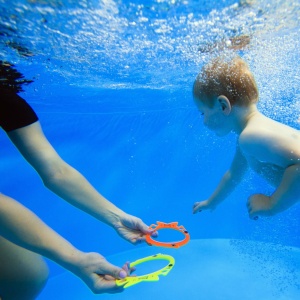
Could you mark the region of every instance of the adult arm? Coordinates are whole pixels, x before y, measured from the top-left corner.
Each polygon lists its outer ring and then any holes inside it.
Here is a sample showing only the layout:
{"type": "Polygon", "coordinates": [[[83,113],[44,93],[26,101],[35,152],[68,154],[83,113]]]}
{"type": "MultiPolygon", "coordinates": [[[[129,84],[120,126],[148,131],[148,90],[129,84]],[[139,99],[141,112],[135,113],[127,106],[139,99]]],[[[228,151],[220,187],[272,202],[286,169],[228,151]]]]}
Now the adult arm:
{"type": "Polygon", "coordinates": [[[124,265],[124,269],[114,266],[108,262],[99,253],[85,253],[80,251],[50,228],[38,218],[35,214],[13,199],[0,193],[0,235],[14,243],[22,247],[44,256],[52,260],[73,273],[83,280],[94,293],[113,293],[122,291],[123,290],[116,286],[114,278],[123,278],[130,273],[127,264],[124,265]],[[110,279],[107,275],[112,276],[110,279]]]}
{"type": "Polygon", "coordinates": [[[34,168],[38,173],[47,187],[56,194],[70,203],[101,221],[111,226],[117,231],[119,235],[130,242],[135,244],[145,239],[145,234],[150,232],[145,224],[139,219],[124,212],[106,199],[84,178],[84,176],[64,161],[57,153],[45,136],[40,125],[39,121],[30,125],[8,132],[9,137],[24,157],[34,168]]]}

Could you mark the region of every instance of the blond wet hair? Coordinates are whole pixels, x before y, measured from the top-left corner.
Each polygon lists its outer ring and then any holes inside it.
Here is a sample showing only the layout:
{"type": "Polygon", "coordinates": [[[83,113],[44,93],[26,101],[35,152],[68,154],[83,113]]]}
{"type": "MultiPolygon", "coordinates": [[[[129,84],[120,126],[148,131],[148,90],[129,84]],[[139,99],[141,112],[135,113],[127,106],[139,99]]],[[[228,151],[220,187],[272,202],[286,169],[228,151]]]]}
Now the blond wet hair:
{"type": "Polygon", "coordinates": [[[203,102],[210,106],[213,106],[213,99],[221,95],[226,96],[232,105],[247,106],[258,101],[258,97],[259,95],[257,86],[253,74],[252,74],[248,65],[241,57],[236,56],[232,58],[220,57],[215,58],[204,66],[194,82],[193,91],[194,98],[203,102]]]}

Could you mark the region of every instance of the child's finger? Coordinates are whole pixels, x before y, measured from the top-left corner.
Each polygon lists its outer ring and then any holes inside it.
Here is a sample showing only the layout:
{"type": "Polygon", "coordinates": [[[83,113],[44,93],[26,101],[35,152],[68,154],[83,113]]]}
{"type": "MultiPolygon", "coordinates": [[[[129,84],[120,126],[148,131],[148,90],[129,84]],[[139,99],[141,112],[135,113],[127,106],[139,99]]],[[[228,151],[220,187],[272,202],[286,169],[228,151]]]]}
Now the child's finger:
{"type": "Polygon", "coordinates": [[[258,220],[258,215],[250,209],[250,206],[248,209],[249,214],[249,218],[253,220],[258,220]]]}
{"type": "Polygon", "coordinates": [[[196,214],[197,212],[201,212],[201,208],[200,210],[201,206],[198,204],[200,203],[195,203],[197,204],[194,204],[193,210],[193,214],[196,214]]]}

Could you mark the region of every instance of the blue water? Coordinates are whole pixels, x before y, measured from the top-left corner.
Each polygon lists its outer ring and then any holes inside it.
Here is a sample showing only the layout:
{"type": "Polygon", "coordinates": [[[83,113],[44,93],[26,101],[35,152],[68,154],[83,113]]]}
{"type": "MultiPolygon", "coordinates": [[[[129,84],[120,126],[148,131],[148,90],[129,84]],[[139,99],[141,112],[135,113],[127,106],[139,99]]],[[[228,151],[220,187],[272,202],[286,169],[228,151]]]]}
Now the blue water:
{"type": "MultiPolygon", "coordinates": [[[[192,83],[202,65],[213,53],[198,50],[235,36],[251,35],[250,46],[238,52],[248,61],[260,88],[260,108],[266,115],[299,129],[300,72],[299,3],[276,0],[254,1],[252,5],[238,5],[236,1],[87,1],[13,1],[0,0],[1,32],[5,29],[6,35],[0,35],[0,59],[13,62],[26,77],[36,81],[27,87],[22,95],[36,110],[48,138],[62,157],[81,172],[105,197],[127,212],[141,217],[146,224],[177,221],[189,231],[192,241],[185,247],[168,252],[176,258],[176,265],[170,274],[156,283],[144,283],[131,288],[120,295],[101,296],[102,299],[119,299],[127,296],[132,299],[146,298],[168,299],[165,293],[179,299],[186,297],[193,299],[276,299],[293,300],[299,298],[300,267],[299,256],[300,241],[299,204],[277,216],[256,221],[249,220],[245,204],[247,197],[252,193],[270,193],[274,189],[251,171],[234,193],[215,212],[192,215],[192,204],[209,196],[230,163],[235,147],[235,135],[218,138],[205,129],[193,104],[191,94],[192,83]],[[34,54],[25,56],[8,45],[10,39],[18,43],[34,54]]],[[[167,251],[143,245],[134,247],[123,240],[111,229],[72,207],[45,189],[36,173],[24,160],[2,132],[0,136],[0,151],[1,191],[19,200],[35,212],[49,225],[83,251],[97,251],[116,264],[153,254],[167,251]]],[[[96,299],[79,280],[49,260],[51,279],[40,299],[96,299]]]]}
{"type": "MultiPolygon", "coordinates": [[[[175,266],[166,277],[161,276],[158,282],[143,282],[129,288],[123,293],[111,295],[100,295],[100,299],[130,299],[137,300],[142,298],[146,300],[157,299],[183,299],[187,297],[194,300],[203,298],[213,300],[229,299],[234,300],[243,299],[247,300],[260,299],[268,300],[281,299],[299,299],[299,269],[295,267],[300,264],[300,249],[250,241],[218,239],[202,239],[200,240],[193,240],[185,247],[178,249],[164,249],[163,253],[172,255],[175,259],[175,266]]],[[[65,273],[53,279],[45,289],[45,293],[40,296],[38,300],[55,299],[69,299],[75,295],[77,299],[97,299],[95,295],[76,278],[69,273],[65,273]]],[[[137,250],[132,250],[116,255],[107,257],[112,261],[120,264],[129,257],[134,260],[158,252],[148,247],[142,247],[137,250]]],[[[140,275],[145,273],[136,273],[140,275]]]]}

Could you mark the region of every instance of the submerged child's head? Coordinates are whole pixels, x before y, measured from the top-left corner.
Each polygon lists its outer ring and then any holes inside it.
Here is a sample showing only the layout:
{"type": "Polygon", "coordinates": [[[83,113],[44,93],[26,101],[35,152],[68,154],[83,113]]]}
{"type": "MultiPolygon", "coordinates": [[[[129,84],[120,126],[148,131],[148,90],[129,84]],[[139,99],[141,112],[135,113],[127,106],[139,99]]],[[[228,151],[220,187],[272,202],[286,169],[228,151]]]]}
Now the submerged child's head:
{"type": "Polygon", "coordinates": [[[220,136],[225,135],[232,131],[240,132],[242,123],[238,121],[241,115],[241,111],[245,112],[255,104],[258,100],[258,90],[254,78],[247,65],[240,57],[235,57],[231,59],[220,57],[213,60],[202,69],[195,81],[193,89],[193,94],[196,105],[203,116],[203,124],[220,136]]]}
{"type": "Polygon", "coordinates": [[[193,88],[193,94],[195,101],[200,101],[209,106],[212,107],[216,98],[220,96],[225,96],[229,101],[232,106],[236,105],[241,106],[248,106],[258,101],[258,89],[254,78],[247,64],[239,57],[235,57],[230,59],[223,57],[214,58],[209,64],[205,65],[195,80],[193,88]]]}

